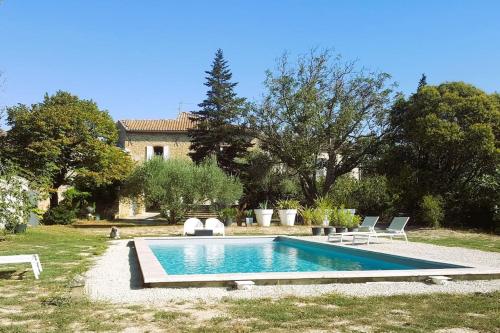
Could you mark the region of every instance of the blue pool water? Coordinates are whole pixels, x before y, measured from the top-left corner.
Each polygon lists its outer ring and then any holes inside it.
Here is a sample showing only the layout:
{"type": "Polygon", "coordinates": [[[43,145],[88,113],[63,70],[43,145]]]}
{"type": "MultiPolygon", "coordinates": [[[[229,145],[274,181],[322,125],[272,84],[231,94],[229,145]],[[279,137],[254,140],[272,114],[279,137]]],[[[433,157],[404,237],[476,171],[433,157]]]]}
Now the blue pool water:
{"type": "Polygon", "coordinates": [[[278,237],[279,238],[211,239],[199,239],[152,241],[149,246],[167,273],[171,275],[237,273],[276,272],[343,271],[376,270],[397,270],[422,269],[455,268],[460,266],[389,255],[373,253],[354,249],[312,243],[298,240],[278,237]]]}

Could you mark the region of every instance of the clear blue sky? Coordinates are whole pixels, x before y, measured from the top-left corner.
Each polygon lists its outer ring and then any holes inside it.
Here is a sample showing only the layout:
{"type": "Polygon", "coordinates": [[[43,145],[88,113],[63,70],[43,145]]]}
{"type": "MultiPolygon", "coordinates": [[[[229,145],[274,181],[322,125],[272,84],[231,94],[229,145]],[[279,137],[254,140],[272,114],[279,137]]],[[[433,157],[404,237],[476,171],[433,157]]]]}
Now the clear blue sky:
{"type": "Polygon", "coordinates": [[[41,100],[45,92],[52,93],[60,89],[95,100],[101,108],[109,110],[114,119],[175,117],[181,101],[183,110],[191,110],[205,97],[204,70],[208,69],[217,48],[223,49],[232,69],[234,79],[239,82],[237,93],[252,100],[258,100],[263,92],[262,84],[265,69],[273,67],[275,60],[285,49],[294,54],[307,52],[312,47],[332,47],[349,59],[358,59],[360,65],[390,73],[403,92],[410,94],[415,88],[422,72],[426,72],[430,84],[456,80],[469,82],[489,92],[500,91],[500,1],[401,1],[368,0],[364,1],[165,1],[83,0],[79,1],[33,0],[0,0],[0,69],[3,73],[3,82],[0,91],[0,107],[21,103],[30,104],[41,100]]]}

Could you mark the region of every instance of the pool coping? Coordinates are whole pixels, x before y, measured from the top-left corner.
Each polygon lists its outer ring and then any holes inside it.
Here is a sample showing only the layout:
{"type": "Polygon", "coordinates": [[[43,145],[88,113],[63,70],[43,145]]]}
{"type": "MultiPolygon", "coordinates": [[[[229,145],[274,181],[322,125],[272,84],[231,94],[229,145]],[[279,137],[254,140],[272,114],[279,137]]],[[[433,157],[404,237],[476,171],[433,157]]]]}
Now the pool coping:
{"type": "Polygon", "coordinates": [[[196,237],[153,237],[133,238],[140,268],[143,278],[143,282],[146,287],[155,287],[166,286],[175,287],[229,285],[237,281],[250,280],[258,284],[300,284],[323,283],[344,283],[382,281],[425,281],[431,276],[439,275],[452,277],[456,279],[493,279],[500,278],[500,269],[488,267],[469,265],[471,267],[461,268],[426,269],[398,270],[342,271],[300,272],[270,272],[248,273],[200,274],[178,275],[169,275],[164,269],[148,245],[148,241],[160,240],[221,239],[275,238],[279,237],[293,239],[327,246],[348,248],[356,251],[395,256],[451,265],[464,266],[463,263],[435,260],[414,256],[407,256],[369,249],[354,248],[347,245],[300,237],[281,235],[267,235],[263,236],[218,236],[196,237]]]}

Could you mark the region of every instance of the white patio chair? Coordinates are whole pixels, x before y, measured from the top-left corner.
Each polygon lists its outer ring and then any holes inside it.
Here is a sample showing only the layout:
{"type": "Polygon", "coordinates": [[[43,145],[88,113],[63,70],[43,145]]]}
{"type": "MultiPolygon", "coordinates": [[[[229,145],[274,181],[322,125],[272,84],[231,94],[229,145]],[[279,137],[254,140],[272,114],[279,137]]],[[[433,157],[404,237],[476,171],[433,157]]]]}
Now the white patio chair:
{"type": "Polygon", "coordinates": [[[190,218],[186,220],[184,224],[184,229],[183,234],[184,236],[189,235],[194,235],[195,231],[195,229],[203,229],[203,223],[197,218],[190,218]]]}
{"type": "Polygon", "coordinates": [[[393,237],[403,237],[408,244],[407,236],[404,229],[409,220],[409,217],[394,217],[390,224],[388,228],[383,231],[379,232],[372,231],[374,232],[357,234],[353,236],[353,245],[357,237],[367,237],[367,244],[369,244],[372,236],[378,239],[378,237],[389,237],[392,242],[393,237]]]}
{"type": "Polygon", "coordinates": [[[40,273],[43,271],[41,263],[38,254],[32,254],[28,255],[18,255],[4,256],[0,256],[0,264],[14,264],[27,263],[31,264],[32,269],[35,277],[35,279],[39,279],[40,273]]]}
{"type": "Polygon", "coordinates": [[[374,230],[375,226],[378,221],[379,217],[377,216],[366,216],[363,220],[362,224],[359,227],[359,231],[340,233],[333,233],[328,236],[328,241],[332,241],[338,239],[339,237],[342,244],[343,240],[343,236],[353,236],[361,234],[361,235],[374,232],[374,230]]]}
{"type": "Polygon", "coordinates": [[[225,227],[223,223],[219,220],[215,218],[208,218],[205,222],[205,229],[209,229],[213,230],[213,234],[221,234],[219,235],[225,236],[225,227]]]}

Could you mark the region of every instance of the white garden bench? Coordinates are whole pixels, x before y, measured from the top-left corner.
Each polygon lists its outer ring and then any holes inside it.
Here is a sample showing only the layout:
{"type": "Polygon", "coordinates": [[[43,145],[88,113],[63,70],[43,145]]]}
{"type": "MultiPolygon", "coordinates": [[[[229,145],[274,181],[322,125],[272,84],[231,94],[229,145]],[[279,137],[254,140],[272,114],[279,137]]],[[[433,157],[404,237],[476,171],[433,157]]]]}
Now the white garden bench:
{"type": "Polygon", "coordinates": [[[32,267],[33,272],[36,279],[39,279],[40,274],[43,270],[42,267],[38,254],[31,254],[29,255],[18,255],[4,256],[0,256],[0,264],[11,264],[30,263],[32,267]]]}

